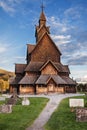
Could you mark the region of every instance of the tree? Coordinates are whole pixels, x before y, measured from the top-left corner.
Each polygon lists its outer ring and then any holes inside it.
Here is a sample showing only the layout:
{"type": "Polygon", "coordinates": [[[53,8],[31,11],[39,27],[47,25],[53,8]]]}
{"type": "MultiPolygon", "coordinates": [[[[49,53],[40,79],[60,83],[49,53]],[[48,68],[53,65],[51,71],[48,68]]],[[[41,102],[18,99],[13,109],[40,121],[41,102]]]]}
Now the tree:
{"type": "Polygon", "coordinates": [[[87,84],[78,84],[77,87],[77,91],[82,92],[87,92],[87,84]]]}
{"type": "Polygon", "coordinates": [[[4,84],[4,80],[2,79],[0,79],[0,92],[3,93],[4,84]]]}

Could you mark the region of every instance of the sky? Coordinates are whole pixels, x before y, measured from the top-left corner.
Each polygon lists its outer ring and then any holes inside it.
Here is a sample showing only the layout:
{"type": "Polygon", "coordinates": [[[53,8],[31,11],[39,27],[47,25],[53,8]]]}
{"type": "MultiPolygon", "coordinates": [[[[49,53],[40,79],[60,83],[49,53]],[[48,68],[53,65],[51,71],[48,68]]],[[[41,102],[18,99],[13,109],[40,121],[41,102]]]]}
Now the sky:
{"type": "MultiPolygon", "coordinates": [[[[69,65],[70,70],[71,74],[70,76],[74,79],[78,81],[82,81],[87,82],[87,0],[43,0],[44,7],[44,12],[46,16],[47,21],[47,25],[50,26],[50,30],[51,34],[50,34],[53,40],[60,50],[62,54],[61,58],[61,62],[65,65],[69,65]]],[[[5,70],[15,71],[15,63],[26,63],[26,44],[30,43],[31,44],[35,44],[35,25],[38,25],[38,21],[40,16],[42,0],[0,0],[0,68],[7,69],[5,70]]]]}

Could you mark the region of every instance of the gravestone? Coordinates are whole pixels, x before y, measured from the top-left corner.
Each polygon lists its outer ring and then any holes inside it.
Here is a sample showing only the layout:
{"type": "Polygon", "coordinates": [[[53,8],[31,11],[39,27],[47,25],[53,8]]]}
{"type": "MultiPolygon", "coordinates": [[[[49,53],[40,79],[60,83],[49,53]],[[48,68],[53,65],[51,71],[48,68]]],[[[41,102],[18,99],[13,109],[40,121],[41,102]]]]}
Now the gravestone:
{"type": "Polygon", "coordinates": [[[12,113],[12,105],[1,105],[0,108],[0,113],[12,113]]]}
{"type": "Polygon", "coordinates": [[[22,105],[29,105],[30,103],[29,99],[26,97],[24,97],[22,103],[22,105]]]}
{"type": "Polygon", "coordinates": [[[71,109],[71,112],[74,112],[76,107],[84,107],[84,99],[69,99],[69,105],[71,109]]]}
{"type": "Polygon", "coordinates": [[[76,111],[76,121],[81,122],[87,122],[87,108],[77,108],[76,111]]]}
{"type": "Polygon", "coordinates": [[[17,89],[15,87],[13,93],[13,94],[9,100],[8,100],[7,104],[11,105],[15,105],[19,97],[18,97],[17,93],[17,89]]]}
{"type": "Polygon", "coordinates": [[[69,106],[72,107],[84,107],[84,99],[69,99],[69,106]]]}

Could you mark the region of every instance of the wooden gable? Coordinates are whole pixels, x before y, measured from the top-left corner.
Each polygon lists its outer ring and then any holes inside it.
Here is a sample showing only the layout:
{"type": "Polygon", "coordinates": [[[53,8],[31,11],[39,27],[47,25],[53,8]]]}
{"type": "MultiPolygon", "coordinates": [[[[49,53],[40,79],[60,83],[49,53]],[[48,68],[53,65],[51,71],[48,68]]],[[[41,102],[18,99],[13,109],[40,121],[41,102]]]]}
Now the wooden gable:
{"type": "Polygon", "coordinates": [[[59,50],[55,44],[52,40],[47,32],[45,32],[41,38],[36,45],[36,46],[32,52],[31,59],[33,61],[37,61],[44,62],[50,60],[56,62],[60,62],[60,56],[61,54],[59,50]]]}
{"type": "Polygon", "coordinates": [[[49,27],[47,27],[44,25],[43,24],[40,28],[36,28],[36,35],[35,33],[36,38],[36,42],[40,40],[40,39],[44,33],[45,32],[47,32],[49,35],[50,31],[49,33],[49,27]]]}
{"type": "Polygon", "coordinates": [[[46,74],[53,75],[51,74],[57,75],[58,72],[56,67],[55,67],[51,61],[46,62],[43,66],[42,66],[40,70],[41,70],[41,74],[44,74],[42,75],[46,74]]]}

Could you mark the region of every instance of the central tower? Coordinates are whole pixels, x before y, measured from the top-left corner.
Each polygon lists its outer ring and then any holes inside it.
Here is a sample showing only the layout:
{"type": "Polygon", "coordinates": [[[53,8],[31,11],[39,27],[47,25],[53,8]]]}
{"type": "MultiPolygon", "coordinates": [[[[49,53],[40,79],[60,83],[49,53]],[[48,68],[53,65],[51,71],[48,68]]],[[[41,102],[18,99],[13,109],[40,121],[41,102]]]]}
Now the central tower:
{"type": "Polygon", "coordinates": [[[46,32],[49,34],[50,34],[49,27],[50,26],[46,26],[46,17],[44,13],[44,9],[43,11],[44,7],[42,3],[41,10],[41,12],[39,20],[39,24],[40,25],[36,26],[35,32],[36,42],[38,42],[42,35],[46,32]]]}

